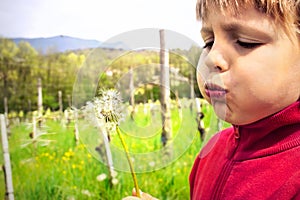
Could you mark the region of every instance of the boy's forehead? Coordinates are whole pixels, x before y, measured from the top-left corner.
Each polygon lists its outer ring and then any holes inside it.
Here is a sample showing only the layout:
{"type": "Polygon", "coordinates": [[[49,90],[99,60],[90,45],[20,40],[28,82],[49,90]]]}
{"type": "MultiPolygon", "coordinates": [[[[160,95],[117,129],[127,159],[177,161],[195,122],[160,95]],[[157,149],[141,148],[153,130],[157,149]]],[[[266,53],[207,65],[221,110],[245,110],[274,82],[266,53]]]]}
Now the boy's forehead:
{"type": "Polygon", "coordinates": [[[236,17],[243,14],[243,13],[250,8],[254,9],[253,8],[262,14],[268,16],[276,24],[282,27],[287,33],[296,32],[294,31],[300,32],[300,12],[299,14],[300,7],[300,1],[296,0],[197,0],[197,18],[202,21],[205,21],[209,14],[220,13],[226,14],[227,17],[230,12],[231,15],[236,17]]]}
{"type": "Polygon", "coordinates": [[[209,13],[207,18],[202,21],[201,33],[208,33],[213,32],[214,28],[218,27],[225,31],[230,33],[237,32],[250,33],[253,35],[272,35],[276,32],[282,28],[280,26],[276,26],[273,22],[269,17],[264,15],[253,8],[244,10],[243,14],[234,14],[226,13],[224,14],[220,12],[213,13],[209,13]]]}
{"type": "Polygon", "coordinates": [[[278,15],[282,15],[282,18],[291,14],[294,15],[290,12],[295,9],[296,3],[297,0],[198,0],[197,3],[197,13],[201,16],[197,16],[202,19],[203,18],[204,18],[207,12],[210,12],[216,10],[223,12],[224,11],[230,12],[234,14],[236,13],[240,13],[240,9],[245,9],[251,7],[253,7],[261,12],[272,16],[273,15],[278,17],[278,15]]]}
{"type": "MultiPolygon", "coordinates": [[[[227,8],[223,9],[217,6],[212,4],[211,6],[207,7],[206,11],[205,12],[205,16],[203,16],[202,21],[202,25],[207,25],[211,23],[213,19],[217,16],[221,16],[223,19],[227,19],[222,22],[225,24],[230,21],[231,24],[231,22],[238,23],[245,23],[245,16],[247,12],[247,16],[253,16],[259,14],[259,15],[262,13],[257,12],[257,11],[253,6],[247,5],[241,6],[240,9],[236,10],[231,8],[227,8]],[[251,13],[251,15],[248,14],[251,13]]],[[[264,17],[266,16],[262,16],[260,17],[264,17]]]]}
{"type": "Polygon", "coordinates": [[[199,5],[201,10],[201,14],[200,18],[205,19],[209,13],[220,13],[220,12],[225,15],[231,15],[235,17],[236,17],[241,14],[244,10],[254,6],[254,2],[250,0],[247,1],[243,0],[199,0],[199,1],[201,5],[199,5]]]}

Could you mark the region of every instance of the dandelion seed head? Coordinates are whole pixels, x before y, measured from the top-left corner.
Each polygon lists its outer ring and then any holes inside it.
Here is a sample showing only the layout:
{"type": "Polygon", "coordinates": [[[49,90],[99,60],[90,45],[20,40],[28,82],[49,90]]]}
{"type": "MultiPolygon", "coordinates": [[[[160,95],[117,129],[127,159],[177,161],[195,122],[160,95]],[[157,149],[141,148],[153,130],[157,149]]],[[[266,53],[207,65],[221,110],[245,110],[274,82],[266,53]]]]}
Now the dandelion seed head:
{"type": "Polygon", "coordinates": [[[96,97],[91,101],[88,101],[84,107],[82,109],[83,114],[87,120],[91,122],[94,126],[98,127],[105,126],[110,130],[113,130],[115,126],[119,124],[124,118],[125,117],[122,111],[123,111],[122,104],[122,100],[118,91],[112,89],[110,90],[101,90],[99,93],[100,95],[96,97]]]}
{"type": "Polygon", "coordinates": [[[102,115],[102,118],[104,118],[106,122],[112,122],[118,124],[123,119],[122,106],[122,100],[119,92],[111,89],[112,90],[101,90],[100,93],[100,97],[97,98],[95,102],[97,104],[95,104],[97,112],[97,115],[102,115]]]}

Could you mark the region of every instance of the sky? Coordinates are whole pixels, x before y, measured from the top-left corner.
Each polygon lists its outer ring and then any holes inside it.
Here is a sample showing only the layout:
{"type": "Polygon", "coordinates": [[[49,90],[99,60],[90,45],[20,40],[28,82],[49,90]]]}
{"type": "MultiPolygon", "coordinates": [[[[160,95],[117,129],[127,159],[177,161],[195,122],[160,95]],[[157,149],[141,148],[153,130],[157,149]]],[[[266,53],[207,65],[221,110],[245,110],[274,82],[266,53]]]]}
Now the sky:
{"type": "Polygon", "coordinates": [[[196,20],[195,8],[196,0],[0,0],[0,36],[9,38],[16,37],[25,37],[29,38],[44,37],[50,37],[59,35],[63,35],[87,39],[95,39],[103,42],[119,34],[137,29],[152,28],[166,29],[177,32],[193,40],[197,43],[202,43],[200,32],[201,23],[196,20]]]}

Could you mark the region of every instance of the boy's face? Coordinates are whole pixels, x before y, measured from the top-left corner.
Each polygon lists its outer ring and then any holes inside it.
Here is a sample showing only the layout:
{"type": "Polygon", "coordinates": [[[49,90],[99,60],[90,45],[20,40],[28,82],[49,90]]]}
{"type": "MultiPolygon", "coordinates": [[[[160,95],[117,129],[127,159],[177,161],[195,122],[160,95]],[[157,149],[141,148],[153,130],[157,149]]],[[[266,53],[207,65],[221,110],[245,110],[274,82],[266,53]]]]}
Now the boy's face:
{"type": "Polygon", "coordinates": [[[214,9],[203,21],[201,33],[206,45],[200,58],[198,66],[198,83],[201,91],[204,96],[213,106],[218,116],[233,124],[238,125],[249,124],[279,111],[297,100],[300,95],[300,44],[296,34],[287,35],[279,26],[272,23],[272,19],[252,8],[242,10],[241,15],[234,15],[227,13],[223,14],[214,9]]]}

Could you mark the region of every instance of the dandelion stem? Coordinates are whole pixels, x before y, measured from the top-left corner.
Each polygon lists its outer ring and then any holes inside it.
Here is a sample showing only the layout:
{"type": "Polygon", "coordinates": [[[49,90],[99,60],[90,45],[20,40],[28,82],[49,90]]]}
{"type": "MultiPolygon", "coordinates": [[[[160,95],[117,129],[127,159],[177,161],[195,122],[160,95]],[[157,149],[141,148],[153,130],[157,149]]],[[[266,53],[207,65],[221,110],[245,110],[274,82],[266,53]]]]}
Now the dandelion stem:
{"type": "Polygon", "coordinates": [[[116,129],[116,130],[121,141],[123,147],[125,151],[126,156],[128,161],[131,173],[133,179],[136,192],[136,196],[139,197],[141,197],[139,187],[138,185],[136,176],[134,170],[132,162],[129,155],[128,149],[124,140],[122,136],[119,128],[117,124],[116,129]]]}

